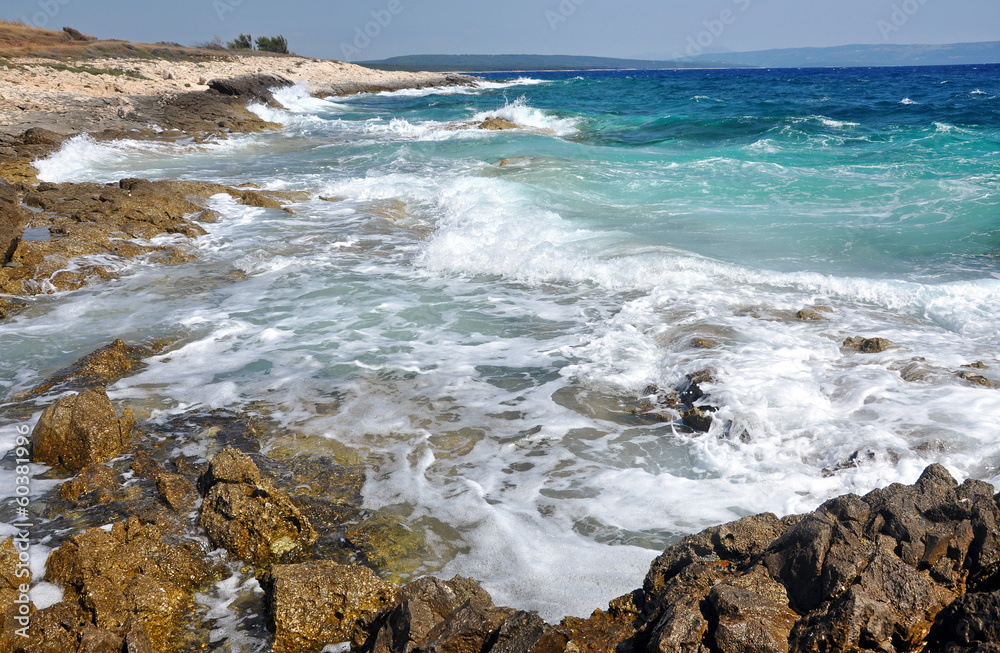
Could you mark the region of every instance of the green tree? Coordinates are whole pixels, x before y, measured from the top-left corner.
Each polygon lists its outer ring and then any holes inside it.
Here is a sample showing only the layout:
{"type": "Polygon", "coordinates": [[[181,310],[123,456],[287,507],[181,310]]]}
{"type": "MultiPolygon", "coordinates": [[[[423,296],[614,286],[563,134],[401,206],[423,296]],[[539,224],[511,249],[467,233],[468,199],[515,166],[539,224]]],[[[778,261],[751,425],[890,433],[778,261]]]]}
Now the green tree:
{"type": "Polygon", "coordinates": [[[228,47],[233,50],[248,49],[253,49],[253,43],[252,36],[248,34],[241,34],[234,40],[228,43],[228,47]]]}
{"type": "Polygon", "coordinates": [[[259,37],[256,41],[257,49],[261,51],[284,54],[289,54],[287,39],[281,35],[274,37],[259,37]]]}

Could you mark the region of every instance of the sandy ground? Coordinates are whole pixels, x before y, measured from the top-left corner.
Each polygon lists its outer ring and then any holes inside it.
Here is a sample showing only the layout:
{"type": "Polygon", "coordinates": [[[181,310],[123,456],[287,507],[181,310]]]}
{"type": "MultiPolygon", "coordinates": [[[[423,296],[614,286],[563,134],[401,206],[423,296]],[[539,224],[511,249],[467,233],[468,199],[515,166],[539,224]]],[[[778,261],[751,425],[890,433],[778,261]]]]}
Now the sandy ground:
{"type": "Polygon", "coordinates": [[[343,62],[294,57],[229,56],[207,61],[179,62],[156,59],[120,58],[72,60],[31,57],[9,59],[5,65],[0,65],[0,126],[7,131],[37,124],[45,114],[56,115],[83,110],[115,114],[120,107],[129,105],[128,97],[143,96],[164,97],[192,91],[206,90],[208,81],[256,73],[279,75],[305,86],[315,93],[337,94],[373,88],[411,88],[446,84],[448,78],[440,74],[378,71],[343,62]]]}

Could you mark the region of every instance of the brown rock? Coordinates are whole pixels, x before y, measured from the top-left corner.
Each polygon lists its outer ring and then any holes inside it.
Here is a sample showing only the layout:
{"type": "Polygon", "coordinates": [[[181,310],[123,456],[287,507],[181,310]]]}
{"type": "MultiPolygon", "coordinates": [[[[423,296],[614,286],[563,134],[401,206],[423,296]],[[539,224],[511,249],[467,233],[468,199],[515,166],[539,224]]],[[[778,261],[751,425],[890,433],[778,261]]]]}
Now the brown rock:
{"type": "Polygon", "coordinates": [[[788,601],[784,588],[759,568],[754,568],[751,573],[728,580],[713,587],[708,596],[708,600],[714,611],[717,621],[714,634],[714,642],[721,653],[787,653],[789,637],[798,617],[788,606],[788,601]]]}
{"type": "Polygon", "coordinates": [[[275,565],[261,579],[275,630],[274,652],[281,653],[322,650],[326,645],[341,643],[350,640],[357,622],[383,610],[391,605],[397,590],[396,586],[380,579],[369,568],[343,566],[331,561],[315,561],[297,565],[275,565]]]}
{"type": "Polygon", "coordinates": [[[696,407],[692,407],[682,413],[682,420],[684,425],[693,430],[699,432],[707,433],[710,429],[713,421],[713,417],[711,413],[696,407]]]}
{"type": "Polygon", "coordinates": [[[7,264],[10,260],[20,242],[24,226],[29,217],[27,211],[21,208],[19,198],[14,188],[4,180],[0,179],[0,266],[7,264]]]}
{"type": "Polygon", "coordinates": [[[179,474],[162,472],[155,475],[155,483],[160,496],[169,507],[178,512],[187,512],[193,509],[197,500],[197,492],[193,484],[186,478],[179,474]]]}
{"type": "Polygon", "coordinates": [[[499,117],[490,117],[478,124],[478,129],[496,131],[503,130],[520,129],[520,126],[505,118],[499,117]]]}
{"type": "Polygon", "coordinates": [[[113,469],[105,465],[91,465],[84,468],[72,479],[64,483],[60,488],[60,496],[63,500],[71,502],[79,502],[83,497],[89,504],[104,503],[114,499],[121,487],[119,476],[113,469]]]}
{"type": "Polygon", "coordinates": [[[868,339],[859,337],[854,337],[846,340],[843,345],[845,348],[849,348],[857,350],[861,353],[868,354],[874,354],[883,352],[894,346],[892,342],[886,339],[880,338],[872,338],[868,339]]]}
{"type": "Polygon", "coordinates": [[[105,386],[116,382],[130,373],[140,358],[153,353],[152,349],[145,347],[130,347],[118,338],[113,343],[88,354],[67,367],[59,371],[31,390],[31,394],[39,394],[50,390],[57,385],[67,384],[67,387],[87,387],[95,385],[105,386]]]}
{"type": "Polygon", "coordinates": [[[144,525],[134,516],[124,523],[115,523],[110,532],[97,528],[72,537],[50,555],[47,567],[46,580],[63,584],[68,587],[67,601],[77,596],[79,605],[84,610],[85,622],[116,634],[119,644],[130,632],[140,648],[142,638],[134,629],[137,620],[157,650],[168,650],[170,635],[189,606],[193,591],[219,573],[207,561],[207,552],[195,542],[170,540],[155,525],[144,525]]]}
{"type": "Polygon", "coordinates": [[[260,478],[260,473],[250,457],[230,446],[215,457],[201,482],[208,492],[201,513],[200,523],[214,543],[224,548],[237,557],[263,567],[293,559],[311,547],[319,536],[307,518],[286,495],[277,491],[270,483],[260,478]]]}
{"type": "Polygon", "coordinates": [[[77,395],[70,395],[62,398],[43,413],[32,434],[33,457],[35,461],[76,470],[114,458],[129,446],[135,421],[130,410],[126,409],[119,419],[103,387],[86,390],[77,395]]]}

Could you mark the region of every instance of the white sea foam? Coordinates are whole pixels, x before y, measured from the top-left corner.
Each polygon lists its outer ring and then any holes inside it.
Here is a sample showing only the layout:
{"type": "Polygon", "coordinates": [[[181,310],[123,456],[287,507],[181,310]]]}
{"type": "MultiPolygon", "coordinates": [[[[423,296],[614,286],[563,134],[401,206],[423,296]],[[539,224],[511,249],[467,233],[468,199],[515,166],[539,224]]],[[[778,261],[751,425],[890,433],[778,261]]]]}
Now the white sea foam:
{"type": "Polygon", "coordinates": [[[917,105],[922,104],[909,98],[905,98],[899,102],[901,103],[899,104],[908,105],[917,105]]]}
{"type": "Polygon", "coordinates": [[[475,115],[473,120],[482,121],[492,117],[505,118],[521,126],[547,131],[563,137],[572,135],[578,132],[580,122],[574,118],[561,118],[554,115],[550,112],[531,107],[526,97],[521,97],[513,102],[508,102],[502,107],[496,110],[480,112],[475,115]]]}

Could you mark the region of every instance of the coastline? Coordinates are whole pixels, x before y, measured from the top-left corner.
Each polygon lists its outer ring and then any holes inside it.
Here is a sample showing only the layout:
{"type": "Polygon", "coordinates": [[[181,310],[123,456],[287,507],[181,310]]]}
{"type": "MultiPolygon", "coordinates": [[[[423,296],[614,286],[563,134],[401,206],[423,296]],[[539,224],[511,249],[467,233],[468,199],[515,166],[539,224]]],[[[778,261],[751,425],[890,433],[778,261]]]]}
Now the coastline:
{"type": "MultiPolygon", "coordinates": [[[[361,508],[360,491],[366,474],[355,453],[326,444],[329,456],[300,460],[289,449],[261,447],[301,437],[280,431],[261,414],[204,413],[162,430],[133,417],[128,401],[111,404],[103,388],[142,368],[142,359],[170,350],[174,343],[114,343],[62,371],[9,405],[6,417],[24,422],[45,408],[32,436],[35,460],[55,467],[45,478],[58,483],[38,515],[56,520],[62,535],[44,579],[63,586],[61,600],[31,613],[33,645],[83,651],[84,642],[134,650],[190,650],[210,636],[202,622],[211,607],[195,604],[194,595],[236,577],[245,611],[259,614],[240,627],[275,639],[275,651],[314,651],[352,639],[356,650],[554,651],[707,650],[801,650],[842,650],[882,638],[902,642],[897,650],[914,650],[926,640],[944,647],[959,629],[996,606],[998,502],[991,487],[971,481],[959,486],[941,468],[931,468],[917,484],[834,501],[807,517],[756,516],[697,534],[664,551],[639,589],[612,602],[608,611],[550,626],[532,614],[496,607],[475,581],[423,579],[402,587],[372,576],[370,566],[386,575],[408,551],[420,547],[420,535],[361,508]],[[211,438],[211,462],[172,454],[176,441],[211,438]],[[211,555],[204,538],[230,553],[224,564],[211,555]],[[143,603],[143,593],[164,597],[143,603]]],[[[47,275],[45,243],[67,244],[79,215],[109,208],[80,239],[112,252],[121,233],[139,239],[167,233],[198,237],[198,223],[213,217],[198,201],[222,192],[247,205],[283,210],[294,197],[242,187],[125,180],[110,188],[91,184],[36,184],[25,165],[60,146],[67,132],[93,131],[95,138],[194,138],[272,128],[245,108],[249,100],[266,102],[275,74],[310,86],[312,92],[334,94],[453,84],[451,77],[354,79],[342,64],[336,81],[256,66],[254,57],[196,87],[186,78],[199,70],[196,63],[171,79],[126,81],[122,91],[157,89],[129,96],[130,106],[106,104],[109,83],[96,91],[89,72],[27,70],[16,80],[50,87],[51,111],[27,109],[4,143],[8,174],[6,206],[32,229],[48,228],[59,239],[16,243],[7,275],[34,265],[47,275]],[[241,92],[231,95],[208,89],[214,78],[241,92]],[[111,218],[131,211],[132,224],[116,224],[111,218]],[[53,215],[28,214],[21,204],[53,215]]],[[[16,561],[6,540],[0,549],[0,578],[16,587],[16,561]]],[[[184,259],[184,249],[147,251],[140,248],[115,254],[158,257],[162,264],[184,259]]],[[[114,272],[95,269],[65,286],[109,278],[114,272]]],[[[17,650],[9,613],[0,650],[17,650]]],[[[334,62],[305,62],[300,68],[330,70],[334,62]]],[[[6,593],[0,607],[17,606],[6,593]]]]}

